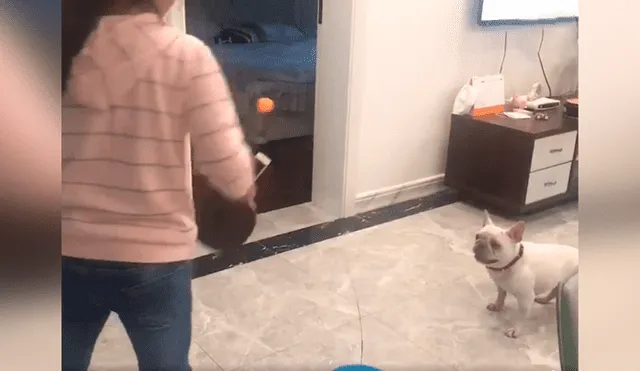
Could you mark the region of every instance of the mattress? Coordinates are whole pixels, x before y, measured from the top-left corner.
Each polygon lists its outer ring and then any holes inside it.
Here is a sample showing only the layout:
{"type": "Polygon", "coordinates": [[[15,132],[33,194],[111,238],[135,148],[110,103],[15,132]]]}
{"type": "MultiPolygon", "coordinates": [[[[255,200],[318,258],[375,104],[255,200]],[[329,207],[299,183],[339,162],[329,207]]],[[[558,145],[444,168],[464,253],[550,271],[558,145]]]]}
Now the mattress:
{"type": "Polygon", "coordinates": [[[295,114],[280,113],[282,114],[265,117],[262,117],[256,114],[252,115],[241,116],[241,125],[243,126],[246,138],[251,144],[258,145],[278,140],[308,136],[314,135],[314,117],[313,113],[295,114]]]}
{"type": "Polygon", "coordinates": [[[316,54],[316,38],[298,41],[239,44],[217,44],[212,47],[214,53],[222,65],[224,71],[229,79],[236,81],[252,82],[257,80],[266,81],[305,84],[313,84],[315,80],[316,54]]]}
{"type": "Polygon", "coordinates": [[[316,39],[308,39],[298,41],[237,44],[217,44],[212,47],[213,51],[220,63],[227,78],[237,106],[238,112],[242,115],[250,115],[255,113],[253,102],[260,97],[267,96],[275,100],[278,111],[291,113],[312,114],[315,97],[316,39]]]}

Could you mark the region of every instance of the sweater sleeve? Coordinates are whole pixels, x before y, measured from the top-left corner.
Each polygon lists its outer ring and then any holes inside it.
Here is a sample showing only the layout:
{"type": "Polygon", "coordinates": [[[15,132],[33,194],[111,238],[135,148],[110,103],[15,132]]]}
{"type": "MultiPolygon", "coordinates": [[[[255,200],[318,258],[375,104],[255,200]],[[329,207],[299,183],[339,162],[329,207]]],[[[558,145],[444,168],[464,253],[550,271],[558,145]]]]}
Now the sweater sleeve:
{"type": "Polygon", "coordinates": [[[204,44],[200,44],[194,63],[185,106],[184,117],[189,128],[193,151],[193,165],[195,170],[206,177],[211,185],[223,195],[231,199],[238,199],[244,196],[254,183],[254,161],[251,149],[247,145],[229,89],[218,62],[208,47],[204,44]]]}

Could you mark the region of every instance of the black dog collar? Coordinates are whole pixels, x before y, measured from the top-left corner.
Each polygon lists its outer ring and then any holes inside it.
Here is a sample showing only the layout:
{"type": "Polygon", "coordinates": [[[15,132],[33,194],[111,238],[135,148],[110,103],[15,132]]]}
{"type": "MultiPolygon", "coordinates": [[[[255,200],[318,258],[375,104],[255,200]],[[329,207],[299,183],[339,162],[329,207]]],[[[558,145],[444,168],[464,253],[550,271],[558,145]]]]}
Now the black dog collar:
{"type": "Polygon", "coordinates": [[[498,272],[502,272],[505,271],[513,266],[516,262],[522,258],[524,251],[524,247],[521,243],[518,255],[510,262],[505,266],[500,268],[497,268],[486,266],[487,269],[498,272]]]}

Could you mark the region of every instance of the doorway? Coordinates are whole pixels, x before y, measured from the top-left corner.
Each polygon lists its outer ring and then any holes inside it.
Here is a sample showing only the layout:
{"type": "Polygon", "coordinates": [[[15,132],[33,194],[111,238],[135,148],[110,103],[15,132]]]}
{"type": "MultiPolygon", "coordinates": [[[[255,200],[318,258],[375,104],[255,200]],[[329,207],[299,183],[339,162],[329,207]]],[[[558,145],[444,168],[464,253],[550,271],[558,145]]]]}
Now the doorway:
{"type": "Polygon", "coordinates": [[[350,124],[349,115],[353,14],[353,0],[187,0],[186,4],[175,8],[169,18],[170,22],[210,44],[225,70],[249,141],[259,150],[272,157],[271,174],[265,172],[258,185],[262,193],[257,197],[263,211],[310,201],[316,206],[335,217],[347,216],[352,212],[355,199],[352,170],[355,165],[354,146],[356,136],[348,134],[356,130],[350,124]],[[272,99],[281,110],[260,115],[256,113],[257,99],[262,97],[272,99]],[[258,66],[247,66],[250,59],[261,48],[272,48],[266,60],[254,60],[258,66]],[[280,58],[280,64],[274,63],[278,54],[295,58],[280,58]],[[286,3],[288,10],[282,11],[286,3]]]}
{"type": "Polygon", "coordinates": [[[317,0],[188,0],[185,5],[186,31],[211,47],[226,76],[245,134],[254,151],[266,154],[272,161],[259,180],[256,200],[258,214],[312,201],[314,114],[315,98],[317,15],[317,0]]]}

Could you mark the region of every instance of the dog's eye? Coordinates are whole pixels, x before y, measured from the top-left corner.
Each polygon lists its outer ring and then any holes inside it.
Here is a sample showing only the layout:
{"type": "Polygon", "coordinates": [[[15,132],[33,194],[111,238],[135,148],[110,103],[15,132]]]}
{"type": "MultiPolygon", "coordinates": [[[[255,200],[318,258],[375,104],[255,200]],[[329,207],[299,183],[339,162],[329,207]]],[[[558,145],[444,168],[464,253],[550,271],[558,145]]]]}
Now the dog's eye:
{"type": "Polygon", "coordinates": [[[496,241],[491,241],[491,247],[494,249],[500,249],[501,247],[501,245],[496,241]]]}
{"type": "Polygon", "coordinates": [[[475,240],[476,240],[480,239],[480,235],[478,234],[475,235],[475,240]]]}

